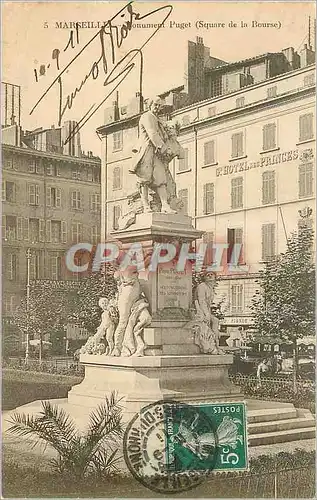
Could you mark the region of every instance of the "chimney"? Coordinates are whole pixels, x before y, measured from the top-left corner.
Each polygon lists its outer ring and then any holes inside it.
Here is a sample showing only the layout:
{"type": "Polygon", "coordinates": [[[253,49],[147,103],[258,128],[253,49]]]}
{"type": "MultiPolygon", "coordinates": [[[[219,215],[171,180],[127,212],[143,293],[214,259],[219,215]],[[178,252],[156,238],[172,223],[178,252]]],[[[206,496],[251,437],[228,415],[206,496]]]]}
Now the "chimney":
{"type": "Polygon", "coordinates": [[[302,68],[315,62],[315,52],[308,47],[307,42],[305,45],[304,43],[304,47],[300,52],[300,67],[302,68]]]}

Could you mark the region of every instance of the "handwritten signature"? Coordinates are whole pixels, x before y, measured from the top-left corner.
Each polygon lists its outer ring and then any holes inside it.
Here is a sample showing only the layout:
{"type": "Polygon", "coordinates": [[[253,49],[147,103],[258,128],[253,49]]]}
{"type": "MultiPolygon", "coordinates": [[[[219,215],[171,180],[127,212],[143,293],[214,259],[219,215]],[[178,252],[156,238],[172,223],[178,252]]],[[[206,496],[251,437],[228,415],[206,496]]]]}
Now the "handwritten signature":
{"type": "MultiPolygon", "coordinates": [[[[170,15],[173,9],[172,5],[166,5],[155,9],[142,16],[133,10],[132,2],[130,2],[105,23],[102,27],[85,45],[67,65],[62,70],[40,97],[29,113],[32,114],[54,86],[57,85],[59,97],[58,114],[58,126],[61,126],[62,120],[67,111],[73,108],[77,96],[89,80],[96,80],[103,74],[105,78],[103,84],[106,87],[114,83],[117,85],[103,98],[101,102],[92,104],[77,123],[76,127],[70,132],[64,143],[67,144],[71,139],[88,121],[127,77],[137,63],[132,61],[138,56],[140,64],[139,77],[139,91],[142,96],[143,72],[143,55],[142,50],[159,30],[170,15]],[[140,21],[153,15],[161,11],[164,13],[165,17],[157,25],[157,27],[139,48],[135,48],[129,51],[125,56],[118,60],[117,50],[121,48],[125,39],[127,38],[133,27],[133,22],[140,21]],[[99,41],[99,57],[94,60],[90,67],[89,71],[84,77],[79,84],[76,84],[73,90],[68,94],[64,96],[64,85],[63,76],[73,64],[95,40],[99,41]],[[122,19],[126,14],[128,18],[120,27],[115,24],[116,19],[122,22],[122,19]],[[106,41],[110,42],[110,50],[106,51],[106,41]]],[[[54,49],[52,58],[56,60],[57,69],[59,70],[59,53],[58,49],[54,49]]],[[[65,48],[74,48],[73,34],[71,34],[70,39],[65,48]]],[[[76,27],[76,42],[79,43],[78,29],[76,27]]]]}

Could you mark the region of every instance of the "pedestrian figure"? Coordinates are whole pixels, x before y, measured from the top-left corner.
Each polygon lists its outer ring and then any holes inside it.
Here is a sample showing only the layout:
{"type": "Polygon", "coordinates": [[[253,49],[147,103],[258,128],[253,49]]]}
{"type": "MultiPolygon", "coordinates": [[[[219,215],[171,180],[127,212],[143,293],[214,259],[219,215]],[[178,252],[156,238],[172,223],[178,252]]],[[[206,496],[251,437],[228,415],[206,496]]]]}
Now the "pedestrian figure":
{"type": "Polygon", "coordinates": [[[257,388],[260,388],[261,386],[261,375],[264,373],[268,372],[269,368],[267,359],[263,359],[259,364],[257,370],[257,388]]]}

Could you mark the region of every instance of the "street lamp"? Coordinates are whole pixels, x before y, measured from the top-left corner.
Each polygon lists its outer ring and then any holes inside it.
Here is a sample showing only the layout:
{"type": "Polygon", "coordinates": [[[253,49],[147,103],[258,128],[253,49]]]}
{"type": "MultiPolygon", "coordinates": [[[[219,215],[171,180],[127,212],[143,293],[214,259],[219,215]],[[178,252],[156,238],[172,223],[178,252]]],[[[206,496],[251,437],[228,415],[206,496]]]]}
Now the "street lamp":
{"type": "Polygon", "coordinates": [[[30,293],[30,268],[31,254],[31,250],[32,249],[28,248],[26,253],[27,267],[27,275],[26,296],[26,311],[27,315],[26,336],[26,346],[25,357],[25,361],[27,364],[29,358],[30,344],[29,320],[29,315],[30,293]]]}

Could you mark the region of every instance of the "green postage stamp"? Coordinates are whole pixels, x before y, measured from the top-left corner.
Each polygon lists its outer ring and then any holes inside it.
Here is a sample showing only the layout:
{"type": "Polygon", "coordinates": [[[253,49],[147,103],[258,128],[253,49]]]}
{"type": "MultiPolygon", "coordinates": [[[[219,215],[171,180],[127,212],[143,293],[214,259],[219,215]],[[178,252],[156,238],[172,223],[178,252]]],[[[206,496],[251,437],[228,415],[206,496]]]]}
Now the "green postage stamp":
{"type": "Polygon", "coordinates": [[[166,467],[171,472],[180,472],[186,470],[212,470],[216,471],[235,470],[246,470],[248,465],[246,404],[242,402],[235,402],[231,403],[208,403],[196,405],[184,405],[180,403],[167,404],[164,411],[165,421],[166,451],[166,467]]]}

